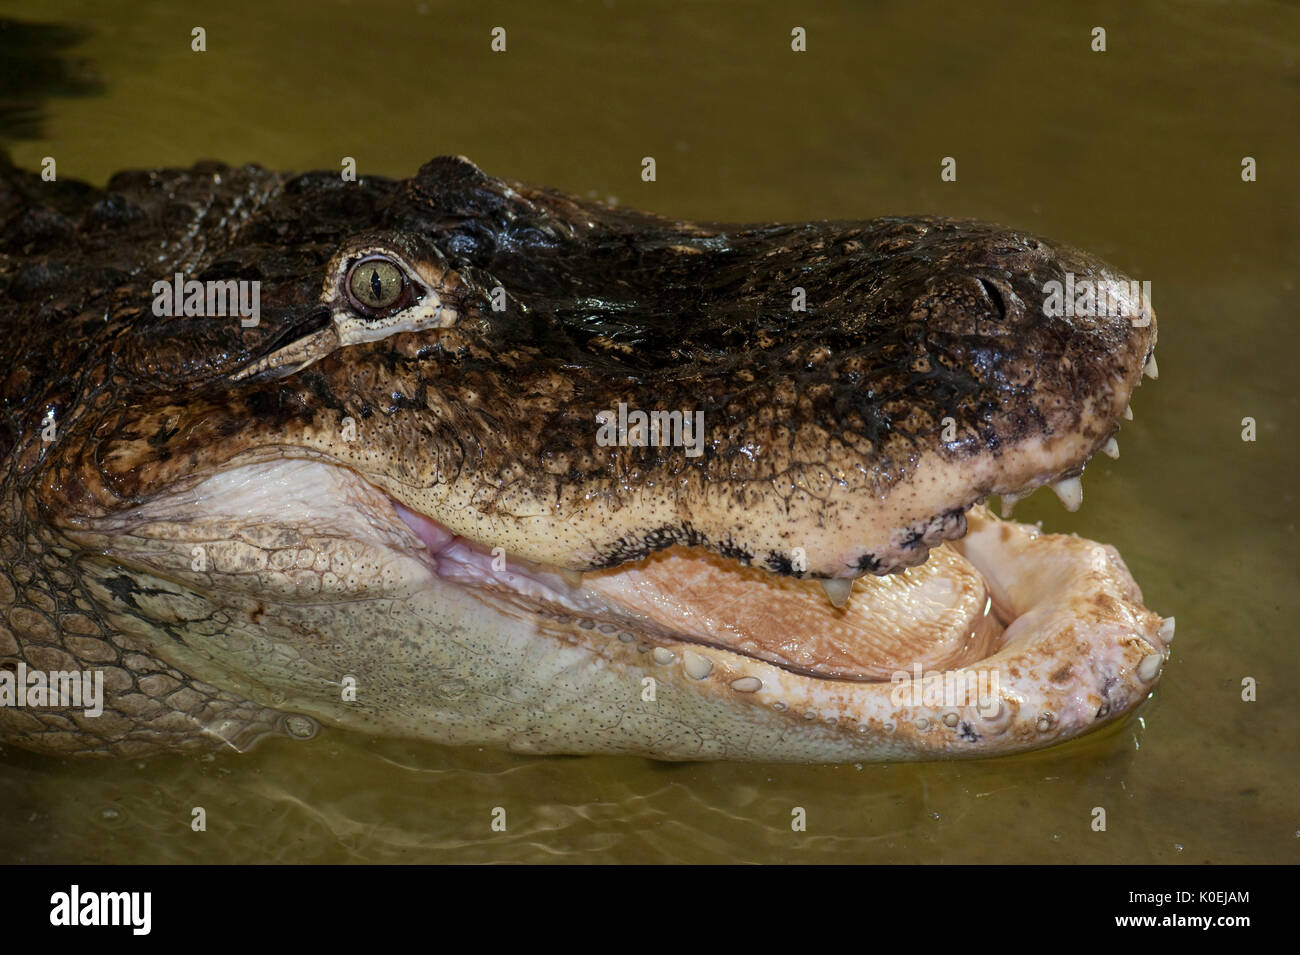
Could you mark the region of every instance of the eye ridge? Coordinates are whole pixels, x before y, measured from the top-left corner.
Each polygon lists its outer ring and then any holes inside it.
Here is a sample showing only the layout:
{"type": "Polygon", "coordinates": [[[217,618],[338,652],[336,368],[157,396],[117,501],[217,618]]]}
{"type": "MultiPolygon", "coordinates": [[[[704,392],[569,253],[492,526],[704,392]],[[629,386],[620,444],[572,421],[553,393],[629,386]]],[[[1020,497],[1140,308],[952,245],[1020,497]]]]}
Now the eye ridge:
{"type": "Polygon", "coordinates": [[[344,290],[350,302],[356,310],[370,317],[379,317],[406,304],[410,297],[411,286],[405,271],[396,262],[385,256],[369,256],[358,261],[351,267],[344,282],[344,290]]]}

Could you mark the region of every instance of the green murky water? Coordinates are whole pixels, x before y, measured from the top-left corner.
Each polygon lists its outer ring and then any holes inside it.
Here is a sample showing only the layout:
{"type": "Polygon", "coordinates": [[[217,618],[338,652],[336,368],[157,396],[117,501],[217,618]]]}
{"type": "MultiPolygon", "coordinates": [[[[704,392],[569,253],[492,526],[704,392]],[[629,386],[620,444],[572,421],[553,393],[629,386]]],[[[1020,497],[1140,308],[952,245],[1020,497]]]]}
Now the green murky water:
{"type": "Polygon", "coordinates": [[[1154,609],[1179,619],[1172,661],[1154,697],[1125,725],[1044,753],[975,763],[878,766],[670,765],[625,758],[531,758],[327,732],[308,744],[276,739],[248,756],[107,763],[50,760],[7,750],[0,767],[0,862],[438,861],[1300,862],[1297,480],[1297,315],[1300,8],[1280,3],[1119,3],[1053,12],[1043,5],[889,3],[812,5],[793,16],[777,4],[532,3],[340,2],[171,4],[47,1],[0,5],[0,15],[83,26],[87,35],[66,54],[94,65],[102,91],[46,101],[43,129],[10,143],[15,160],[31,168],[53,154],[61,176],[102,181],[117,168],[185,164],[208,157],[288,169],[331,167],[354,155],[364,171],[406,176],[434,154],[465,153],[488,171],[685,217],[757,220],[929,213],[975,216],[1029,229],[1090,249],[1152,285],[1160,320],[1160,382],[1143,387],[1119,439],[1124,457],[1088,468],[1084,509],[1070,516],[1044,491],[1020,505],[1016,516],[1118,545],[1154,609]],[[1089,52],[1089,30],[1106,26],[1108,52],[1089,52]],[[658,182],[641,183],[639,160],[658,157],[658,182]],[[790,29],[807,28],[808,53],[789,52],[790,29]],[[507,53],[489,52],[491,27],[507,28],[507,53]],[[942,156],[957,158],[958,182],[939,181],[942,156]],[[1259,182],[1240,181],[1242,156],[1258,160],[1259,182]],[[191,807],[207,808],[208,832],[189,830],[191,807]],[[206,28],[208,52],[190,52],[192,27],[206,28]],[[794,806],[807,809],[807,833],[790,831],[794,806]],[[507,809],[508,832],[491,832],[490,812],[507,809]],[[1108,831],[1090,830],[1094,806],[1107,808],[1108,831]],[[1258,681],[1258,701],[1240,700],[1244,677],[1258,681]],[[1257,441],[1242,441],[1242,418],[1257,420],[1257,441]]]}

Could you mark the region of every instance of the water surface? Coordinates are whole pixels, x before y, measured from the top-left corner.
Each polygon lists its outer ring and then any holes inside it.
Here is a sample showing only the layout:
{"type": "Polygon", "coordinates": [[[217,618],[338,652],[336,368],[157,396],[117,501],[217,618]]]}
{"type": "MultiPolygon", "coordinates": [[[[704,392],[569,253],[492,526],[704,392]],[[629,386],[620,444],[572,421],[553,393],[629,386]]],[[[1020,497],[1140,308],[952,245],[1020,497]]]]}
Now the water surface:
{"type": "Polygon", "coordinates": [[[1123,725],[1043,753],[980,762],[874,766],[673,765],[628,758],[533,758],[325,731],[310,744],[277,738],[250,754],[103,763],[57,760],[6,750],[0,760],[0,862],[736,861],[935,862],[1300,862],[1297,533],[1296,265],[1300,9],[1283,3],[1119,3],[1067,10],[1035,4],[826,3],[792,16],[783,4],[310,2],[177,5],[47,1],[0,5],[0,14],[82,28],[84,37],[58,55],[94,65],[38,105],[41,121],[0,130],[21,166],[55,155],[60,175],[102,182],[118,168],[189,164],[205,157],[285,169],[332,168],[353,155],[363,172],[408,176],[434,154],[464,153],[489,172],[692,219],[767,220],[933,213],[987,218],[1085,247],[1151,284],[1160,319],[1159,382],[1142,387],[1119,438],[1123,458],[1088,467],[1083,510],[1071,516],[1045,491],[1020,504],[1015,516],[1117,545],[1154,609],[1179,621],[1172,659],[1154,697],[1123,725]],[[789,52],[790,29],[807,28],[808,53],[789,52]],[[507,53],[490,53],[489,29],[507,28],[507,53]],[[640,159],[657,157],[658,182],[640,181],[640,159]],[[957,158],[958,182],[939,181],[943,156],[957,158]],[[1259,181],[1241,182],[1241,157],[1258,160],[1259,181]],[[1107,28],[1107,52],[1090,52],[1090,29],[1107,28]],[[208,832],[189,830],[192,807],[207,809],[208,832]],[[192,27],[207,29],[207,53],[190,51],[192,27]],[[507,809],[508,831],[490,831],[492,808],[507,809]],[[1244,677],[1258,680],[1258,702],[1240,700],[1244,677]],[[792,808],[807,810],[807,832],[791,832],[792,808]],[[1242,418],[1257,421],[1258,441],[1242,442],[1242,418]],[[1096,806],[1107,809],[1107,832],[1089,827],[1096,806]]]}

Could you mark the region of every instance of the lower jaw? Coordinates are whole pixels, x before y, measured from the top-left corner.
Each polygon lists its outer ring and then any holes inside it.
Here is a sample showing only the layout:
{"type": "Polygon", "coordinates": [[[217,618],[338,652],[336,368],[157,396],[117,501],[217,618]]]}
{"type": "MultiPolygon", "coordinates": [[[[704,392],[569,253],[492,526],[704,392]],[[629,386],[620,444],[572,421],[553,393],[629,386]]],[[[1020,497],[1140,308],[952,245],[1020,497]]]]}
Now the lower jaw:
{"type": "Polygon", "coordinates": [[[539,629],[566,636],[634,677],[672,677],[693,693],[710,695],[728,706],[764,708],[793,723],[797,733],[839,738],[825,750],[864,759],[916,759],[974,757],[1036,749],[1084,734],[1126,715],[1151,693],[1167,658],[1174,625],[1143,607],[1141,593],[1114,549],[1074,537],[1041,534],[1036,528],[998,520],[982,506],[971,511],[968,536],[952,546],[979,570],[1005,625],[985,656],[948,667],[929,667],[923,647],[911,663],[895,657],[889,679],[866,680],[800,670],[682,633],[681,628],[650,625],[555,571],[510,562],[492,578],[484,574],[485,555],[399,506],[399,513],[431,550],[439,576],[470,587],[499,609],[503,596],[537,615],[539,629]]]}

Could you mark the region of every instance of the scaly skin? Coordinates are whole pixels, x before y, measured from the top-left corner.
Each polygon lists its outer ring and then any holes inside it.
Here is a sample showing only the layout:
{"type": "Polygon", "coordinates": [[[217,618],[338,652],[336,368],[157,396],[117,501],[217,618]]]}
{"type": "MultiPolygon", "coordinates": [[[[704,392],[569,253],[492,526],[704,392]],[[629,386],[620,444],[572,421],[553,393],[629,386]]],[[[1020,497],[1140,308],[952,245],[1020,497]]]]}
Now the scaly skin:
{"type": "MultiPolygon", "coordinates": [[[[529,561],[585,571],[619,567],[669,545],[692,545],[774,573],[833,579],[900,571],[966,531],[965,511],[989,493],[1016,493],[1075,474],[1113,434],[1155,345],[1155,320],[1045,317],[1043,284],[1068,273],[1109,284],[1128,280],[1087,254],[983,223],[933,218],[733,227],[673,222],[488,177],[463,159],[437,159],[403,182],[219,167],[118,174],[103,191],[0,168],[0,317],[5,331],[0,442],[5,565],[0,576],[0,666],[106,670],[106,713],[0,708],[0,738],[45,751],[127,755],[228,745],[243,749],[270,731],[309,738],[320,721],[369,731],[542,752],[638,752],[665,758],[876,759],[988,754],[1038,746],[1128,713],[1155,680],[1166,640],[1116,554],[1060,612],[1081,636],[1016,666],[1054,664],[979,733],[941,708],[891,708],[879,700],[888,685],[812,678],[733,652],[631,620],[529,561]],[[262,320],[154,315],[152,284],[179,271],[187,278],[260,280],[262,320]],[[704,412],[704,450],[599,446],[595,415],[619,406],[704,412]],[[404,270],[414,298],[389,317],[364,316],[344,291],[352,263],[382,254],[404,270]],[[450,579],[438,541],[453,534],[509,554],[509,567],[470,585],[450,579]],[[1090,661],[1083,683],[1059,677],[1068,662],[1090,661]],[[807,312],[790,309],[794,287],[806,290],[807,312]],[[56,438],[41,438],[51,411],[56,438]]],[[[988,581],[1024,557],[1013,547],[976,566],[988,581]]]]}

